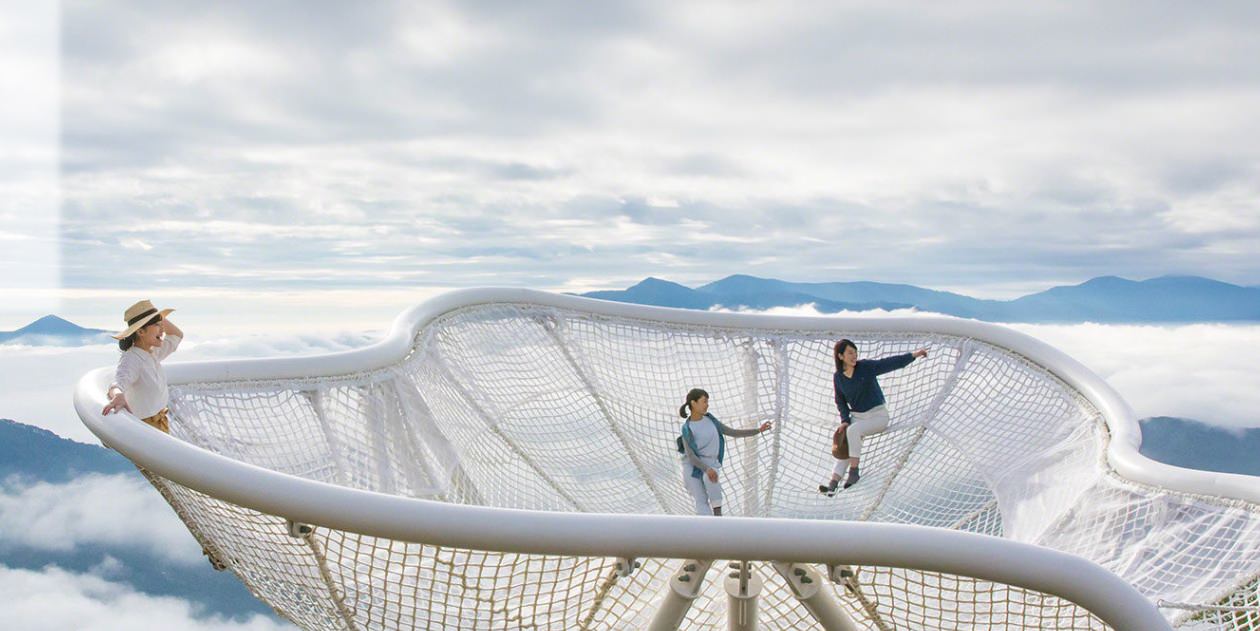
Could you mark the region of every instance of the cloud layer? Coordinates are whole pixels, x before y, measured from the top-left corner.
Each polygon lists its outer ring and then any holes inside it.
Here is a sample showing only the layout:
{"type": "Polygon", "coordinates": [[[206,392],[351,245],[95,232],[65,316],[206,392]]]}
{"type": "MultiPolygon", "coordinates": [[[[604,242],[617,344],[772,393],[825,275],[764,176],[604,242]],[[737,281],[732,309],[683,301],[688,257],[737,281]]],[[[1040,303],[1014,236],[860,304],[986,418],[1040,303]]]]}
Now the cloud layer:
{"type": "Polygon", "coordinates": [[[876,4],[783,7],[759,4],[641,2],[575,10],[568,3],[434,3],[348,8],[283,2],[213,9],[194,3],[115,7],[68,5],[64,17],[64,279],[71,286],[321,287],[508,284],[544,287],[614,286],[652,274],[690,283],[742,272],[801,280],[871,279],[1006,292],[1111,273],[1142,278],[1168,273],[1197,273],[1248,284],[1260,284],[1260,127],[1254,114],[1260,104],[1260,13],[1251,2],[1215,3],[1209,8],[1169,3],[1061,3],[1051,6],[980,2],[903,9],[876,4]]]}
{"type": "Polygon", "coordinates": [[[1260,392],[1253,358],[1260,355],[1260,326],[1203,324],[1176,326],[1116,325],[1039,325],[1013,324],[1009,326],[1038,338],[1066,352],[1101,376],[1122,395],[1140,417],[1173,416],[1195,419],[1216,425],[1232,427],[1260,427],[1260,392]]]}
{"type": "Polygon", "coordinates": [[[104,546],[142,551],[157,559],[184,566],[202,563],[200,548],[184,526],[158,494],[139,476],[109,475],[86,475],[63,484],[6,482],[0,489],[0,545],[7,547],[23,547],[45,551],[70,552],[82,546],[104,546]]]}
{"type": "Polygon", "coordinates": [[[182,631],[273,631],[290,630],[294,628],[257,614],[240,621],[214,615],[204,615],[190,602],[179,598],[151,596],[137,591],[127,584],[109,580],[107,567],[100,568],[101,572],[79,574],[50,566],[37,571],[11,568],[0,565],[0,611],[4,611],[5,628],[35,631],[62,631],[68,629],[83,631],[168,631],[174,629],[182,631]]]}

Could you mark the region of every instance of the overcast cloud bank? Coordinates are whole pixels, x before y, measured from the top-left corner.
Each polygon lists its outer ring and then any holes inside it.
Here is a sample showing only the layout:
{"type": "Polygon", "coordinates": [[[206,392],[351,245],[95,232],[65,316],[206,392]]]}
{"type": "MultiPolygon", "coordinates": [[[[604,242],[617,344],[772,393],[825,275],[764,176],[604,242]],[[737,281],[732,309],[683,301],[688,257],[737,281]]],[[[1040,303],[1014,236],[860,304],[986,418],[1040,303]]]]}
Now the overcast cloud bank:
{"type": "Polygon", "coordinates": [[[215,615],[204,615],[196,605],[180,598],[153,596],[135,591],[129,584],[109,580],[109,568],[103,564],[96,573],[73,573],[51,565],[37,571],[0,566],[0,608],[7,628],[34,631],[166,631],[174,629],[185,631],[292,631],[293,627],[256,614],[239,621],[215,615]]]}
{"type": "Polygon", "coordinates": [[[1108,274],[1144,279],[1165,274],[1197,274],[1247,285],[1260,284],[1260,67],[1260,9],[1248,2],[1015,4],[809,5],[786,11],[774,4],[647,1],[578,9],[568,3],[436,3],[345,7],[285,2],[224,7],[182,2],[137,6],[69,5],[63,14],[63,277],[69,287],[202,287],[287,289],[507,284],[556,289],[621,285],[652,274],[692,284],[738,271],[804,280],[869,279],[957,289],[984,296],[1028,292],[1108,274]]]}

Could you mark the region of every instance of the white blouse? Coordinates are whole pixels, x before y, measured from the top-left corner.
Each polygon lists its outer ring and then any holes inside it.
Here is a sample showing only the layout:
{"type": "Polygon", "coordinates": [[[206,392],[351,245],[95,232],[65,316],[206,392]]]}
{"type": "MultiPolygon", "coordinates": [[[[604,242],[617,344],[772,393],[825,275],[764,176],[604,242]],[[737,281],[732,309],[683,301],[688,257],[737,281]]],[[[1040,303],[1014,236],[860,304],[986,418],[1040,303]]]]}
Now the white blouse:
{"type": "Polygon", "coordinates": [[[116,371],[114,385],[122,390],[133,414],[140,419],[151,417],[167,406],[168,398],[168,390],[166,377],[160,362],[176,350],[182,340],[180,336],[166,335],[160,344],[149,351],[142,350],[137,346],[133,346],[121,355],[116,371]]]}

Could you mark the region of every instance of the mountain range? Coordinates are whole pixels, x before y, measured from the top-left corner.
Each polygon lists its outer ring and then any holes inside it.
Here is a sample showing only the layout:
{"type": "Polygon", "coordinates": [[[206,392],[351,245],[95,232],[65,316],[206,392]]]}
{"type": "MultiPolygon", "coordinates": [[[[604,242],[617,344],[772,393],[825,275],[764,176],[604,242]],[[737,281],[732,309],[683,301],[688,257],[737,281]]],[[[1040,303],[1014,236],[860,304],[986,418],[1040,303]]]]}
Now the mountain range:
{"type": "MultiPolygon", "coordinates": [[[[836,282],[795,282],[744,275],[733,275],[693,288],[651,276],[626,289],[586,292],[585,297],[638,304],[705,310],[717,307],[760,310],[811,304],[821,312],[912,309],[995,322],[1059,323],[1063,322],[1138,323],[1237,322],[1260,322],[1260,286],[1247,287],[1195,276],[1165,276],[1138,282],[1113,276],[1098,277],[1077,285],[1060,286],[1011,300],[978,299],[966,295],[903,284],[862,281],[836,282]]],[[[19,329],[0,332],[0,343],[36,346],[76,346],[114,343],[109,331],[82,327],[54,315],[47,315],[19,329]]]]}
{"type": "Polygon", "coordinates": [[[19,329],[12,331],[0,331],[0,344],[18,344],[34,346],[75,346],[112,343],[111,331],[83,328],[55,315],[47,315],[19,329]]]}
{"type": "Polygon", "coordinates": [[[1137,282],[1113,276],[1098,277],[1077,285],[1060,286],[1011,300],[989,300],[909,285],[863,281],[845,282],[802,283],[736,274],[695,288],[650,277],[626,289],[588,292],[582,296],[622,302],[681,308],[708,309],[716,307],[762,309],[813,304],[821,313],[907,308],[987,321],[1042,323],[1073,322],[1117,323],[1122,322],[1166,323],[1260,321],[1260,287],[1247,287],[1195,276],[1165,276],[1137,282]]]}

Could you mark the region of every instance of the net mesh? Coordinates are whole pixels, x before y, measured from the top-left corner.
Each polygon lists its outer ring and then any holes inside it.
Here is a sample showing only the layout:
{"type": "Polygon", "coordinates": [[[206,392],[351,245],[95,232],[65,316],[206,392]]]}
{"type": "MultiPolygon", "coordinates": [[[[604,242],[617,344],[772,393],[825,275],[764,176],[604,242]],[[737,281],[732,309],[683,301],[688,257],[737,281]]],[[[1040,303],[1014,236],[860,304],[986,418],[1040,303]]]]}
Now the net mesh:
{"type": "MultiPolygon", "coordinates": [[[[422,328],[408,357],[389,367],[338,377],[276,381],[185,384],[172,389],[172,434],[206,449],[276,471],[359,489],[456,503],[550,511],[689,514],[694,510],[673,443],[681,424],[676,412],[688,388],[703,387],[711,394],[711,412],[737,429],[775,420],[774,430],[757,438],[729,439],[723,471],[726,514],[920,524],[1019,540],[1080,555],[1113,571],[1157,603],[1173,623],[1195,629],[1255,629],[1260,568],[1260,506],[1172,492],[1123,480],[1106,466],[1107,430],[1100,413],[1072,388],[1024,357],[975,339],[944,335],[835,330],[828,332],[691,326],[523,304],[495,304],[458,308],[422,328]],[[864,442],[862,483],[829,499],[816,491],[831,471],[830,439],[838,421],[833,397],[831,345],[840,337],[854,339],[864,357],[880,357],[927,346],[931,356],[880,378],[892,416],[888,430],[864,442]]],[[[647,626],[680,560],[647,558],[630,576],[620,576],[613,558],[572,558],[457,549],[390,540],[320,527],[305,538],[291,537],[284,519],[233,505],[160,478],[151,478],[188,526],[258,596],[303,628],[623,629],[647,626]]],[[[1105,628],[1091,613],[1059,597],[967,577],[897,568],[862,567],[850,582],[827,587],[858,624],[880,629],[1105,628]]],[[[768,563],[751,565],[763,581],[761,626],[772,629],[812,628],[816,624],[768,563]]],[[[714,628],[724,625],[727,603],[721,580],[707,581],[682,628],[714,628]]]]}

